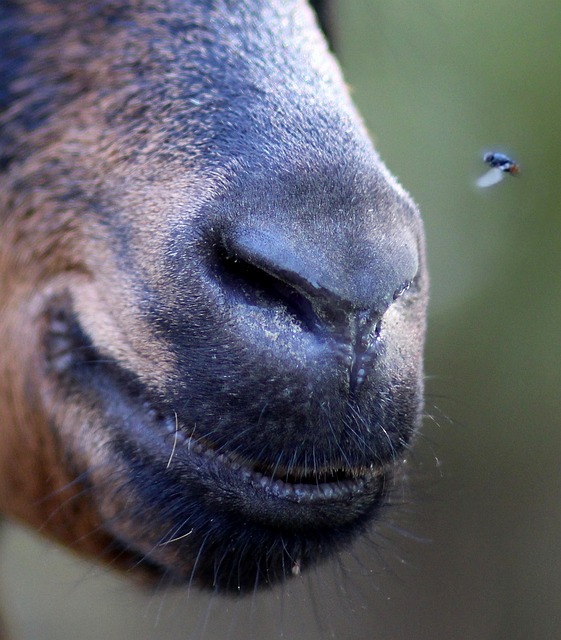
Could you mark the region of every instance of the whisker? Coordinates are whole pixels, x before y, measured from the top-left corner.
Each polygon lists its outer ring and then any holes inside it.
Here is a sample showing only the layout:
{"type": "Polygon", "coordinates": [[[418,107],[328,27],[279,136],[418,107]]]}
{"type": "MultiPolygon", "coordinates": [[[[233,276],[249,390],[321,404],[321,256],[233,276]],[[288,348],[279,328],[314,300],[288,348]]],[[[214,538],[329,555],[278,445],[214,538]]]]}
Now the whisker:
{"type": "Polygon", "coordinates": [[[171,453],[165,469],[169,469],[175,452],[177,443],[179,430],[178,423],[178,417],[176,412],[174,412],[175,418],[175,431],[173,445],[171,453]]]}

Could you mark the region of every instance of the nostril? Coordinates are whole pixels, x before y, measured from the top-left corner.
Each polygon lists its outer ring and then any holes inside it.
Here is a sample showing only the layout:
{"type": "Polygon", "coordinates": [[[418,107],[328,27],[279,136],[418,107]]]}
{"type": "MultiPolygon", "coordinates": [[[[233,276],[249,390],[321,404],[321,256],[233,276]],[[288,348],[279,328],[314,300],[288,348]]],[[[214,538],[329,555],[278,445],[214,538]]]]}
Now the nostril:
{"type": "Polygon", "coordinates": [[[246,257],[230,252],[223,246],[216,246],[214,263],[216,276],[228,301],[235,304],[243,304],[282,313],[300,326],[304,331],[318,332],[321,328],[321,322],[314,310],[311,301],[296,288],[279,277],[269,272],[260,266],[252,263],[246,257]]]}
{"type": "Polygon", "coordinates": [[[412,285],[412,281],[410,280],[406,280],[394,291],[393,295],[393,299],[394,301],[401,297],[405,292],[409,290],[412,285]]]}
{"type": "MultiPolygon", "coordinates": [[[[349,345],[360,356],[369,352],[372,343],[377,341],[381,329],[380,320],[389,306],[404,295],[414,279],[408,275],[415,260],[400,260],[397,270],[392,252],[367,245],[364,252],[359,255],[347,247],[342,240],[340,250],[329,252],[319,243],[298,242],[295,237],[283,229],[273,228],[267,230],[240,225],[234,225],[213,230],[211,235],[212,251],[208,254],[214,279],[219,285],[225,300],[235,314],[251,313],[246,320],[272,322],[269,326],[291,330],[297,327],[322,339],[349,345]]],[[[358,366],[357,373],[364,367],[358,366]]]]}

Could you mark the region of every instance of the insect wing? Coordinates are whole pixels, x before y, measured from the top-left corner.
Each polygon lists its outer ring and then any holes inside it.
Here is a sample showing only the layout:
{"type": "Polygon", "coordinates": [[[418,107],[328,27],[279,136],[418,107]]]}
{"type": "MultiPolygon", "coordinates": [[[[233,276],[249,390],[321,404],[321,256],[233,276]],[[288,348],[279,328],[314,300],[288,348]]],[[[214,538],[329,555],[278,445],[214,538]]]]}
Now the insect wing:
{"type": "Polygon", "coordinates": [[[493,167],[477,179],[476,185],[481,188],[485,188],[493,185],[498,183],[503,179],[505,174],[504,171],[497,167],[493,167]]]}

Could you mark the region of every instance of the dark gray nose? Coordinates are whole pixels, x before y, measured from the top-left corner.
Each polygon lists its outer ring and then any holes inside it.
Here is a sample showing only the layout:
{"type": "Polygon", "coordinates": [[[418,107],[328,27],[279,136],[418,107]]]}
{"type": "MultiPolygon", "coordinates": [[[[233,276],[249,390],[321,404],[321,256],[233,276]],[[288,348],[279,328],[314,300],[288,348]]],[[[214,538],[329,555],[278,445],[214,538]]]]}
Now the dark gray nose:
{"type": "Polygon", "coordinates": [[[228,296],[242,296],[247,304],[271,308],[282,307],[305,329],[324,339],[329,338],[338,342],[350,363],[361,360],[356,354],[365,354],[379,329],[382,317],[394,299],[406,289],[415,275],[417,267],[416,247],[413,241],[396,246],[390,242],[364,240],[357,244],[355,234],[343,233],[333,239],[334,229],[323,229],[321,235],[311,229],[306,237],[306,230],[300,226],[297,238],[290,230],[253,228],[241,225],[235,228],[222,238],[220,278],[228,296]]]}

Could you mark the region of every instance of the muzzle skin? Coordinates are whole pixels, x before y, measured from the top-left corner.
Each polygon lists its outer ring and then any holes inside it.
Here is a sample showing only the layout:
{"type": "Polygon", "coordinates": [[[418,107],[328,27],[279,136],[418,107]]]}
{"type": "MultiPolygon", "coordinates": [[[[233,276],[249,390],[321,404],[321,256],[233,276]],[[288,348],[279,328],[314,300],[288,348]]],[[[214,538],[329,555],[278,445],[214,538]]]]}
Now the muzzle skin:
{"type": "Polygon", "coordinates": [[[423,346],[428,285],[422,224],[416,207],[377,156],[309,6],[301,0],[184,0],[64,2],[60,0],[13,0],[0,10],[0,509],[77,551],[144,577],[163,574],[218,590],[241,592],[284,579],[348,544],[376,518],[391,488],[392,471],[402,461],[420,422],[423,406],[423,346]]]}

